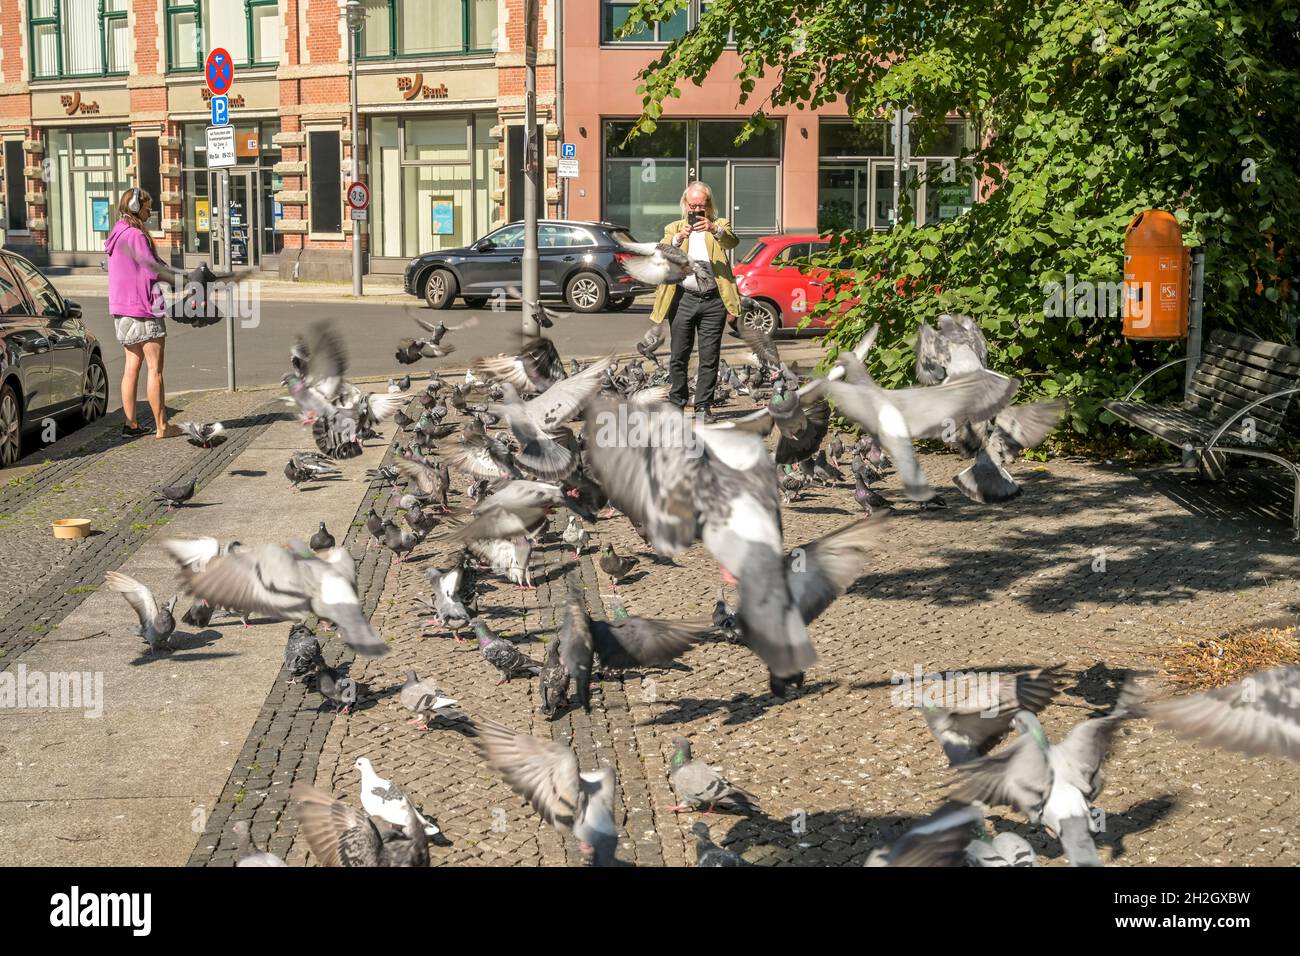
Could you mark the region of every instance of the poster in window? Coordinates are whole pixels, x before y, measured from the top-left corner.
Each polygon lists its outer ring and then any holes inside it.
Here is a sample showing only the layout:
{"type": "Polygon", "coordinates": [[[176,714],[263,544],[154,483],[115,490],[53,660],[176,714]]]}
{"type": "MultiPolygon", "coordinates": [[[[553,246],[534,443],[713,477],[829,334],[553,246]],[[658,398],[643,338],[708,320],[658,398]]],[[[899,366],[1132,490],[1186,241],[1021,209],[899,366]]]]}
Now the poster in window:
{"type": "Polygon", "coordinates": [[[194,208],[196,228],[196,232],[201,233],[206,233],[210,231],[210,213],[209,200],[206,198],[196,198],[194,201],[194,208]]]}
{"type": "Polygon", "coordinates": [[[454,222],[454,200],[449,198],[433,198],[432,203],[432,217],[433,235],[455,235],[454,222]]]}
{"type": "Polygon", "coordinates": [[[110,228],[109,200],[106,198],[92,197],[92,227],[93,231],[107,232],[110,228]]]}

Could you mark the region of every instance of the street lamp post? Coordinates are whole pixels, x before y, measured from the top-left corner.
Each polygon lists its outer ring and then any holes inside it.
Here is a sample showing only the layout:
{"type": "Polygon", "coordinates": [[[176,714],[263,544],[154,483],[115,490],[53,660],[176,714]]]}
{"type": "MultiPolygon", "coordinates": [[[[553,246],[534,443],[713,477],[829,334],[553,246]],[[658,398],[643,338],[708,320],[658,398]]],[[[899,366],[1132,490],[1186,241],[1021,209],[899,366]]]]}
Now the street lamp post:
{"type": "MultiPolygon", "coordinates": [[[[351,120],[351,182],[358,182],[360,177],[359,156],[360,136],[358,126],[357,58],[358,36],[365,22],[366,12],[360,0],[348,0],[346,7],[347,24],[349,36],[350,90],[351,120]]],[[[352,221],[352,255],[353,295],[360,298],[363,294],[362,271],[361,221],[354,217],[352,221]]]]}
{"type": "Polygon", "coordinates": [[[539,265],[537,235],[537,218],[538,179],[540,164],[539,145],[536,136],[536,65],[538,30],[539,0],[525,0],[525,46],[524,181],[523,198],[525,210],[524,248],[522,266],[523,299],[522,306],[522,331],[526,338],[540,336],[540,329],[533,305],[539,301],[539,265]]]}

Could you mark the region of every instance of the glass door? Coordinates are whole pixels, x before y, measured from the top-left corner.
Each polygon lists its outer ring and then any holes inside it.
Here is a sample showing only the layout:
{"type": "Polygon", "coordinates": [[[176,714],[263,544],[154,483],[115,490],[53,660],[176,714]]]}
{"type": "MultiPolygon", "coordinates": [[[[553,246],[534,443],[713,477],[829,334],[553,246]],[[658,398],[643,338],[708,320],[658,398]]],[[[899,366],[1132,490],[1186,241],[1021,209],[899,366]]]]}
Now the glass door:
{"type": "MultiPolygon", "coordinates": [[[[873,160],[870,165],[868,189],[870,194],[871,228],[878,230],[888,230],[894,222],[895,212],[893,208],[893,189],[894,173],[893,160],[873,160]]],[[[924,205],[923,163],[913,161],[905,170],[907,198],[912,210],[913,222],[920,223],[919,214],[924,205]]],[[[900,193],[900,205],[903,198],[900,193]]]]}
{"type": "MultiPolygon", "coordinates": [[[[254,181],[257,174],[252,170],[238,168],[225,171],[229,177],[227,191],[225,195],[229,213],[230,263],[221,262],[222,250],[219,242],[212,245],[213,270],[218,272],[245,271],[258,267],[260,262],[259,223],[262,217],[254,181]]],[[[210,196],[221,196],[218,180],[223,174],[223,170],[211,171],[210,196]]],[[[214,231],[224,224],[213,223],[214,231]]],[[[219,211],[214,207],[212,213],[215,218],[219,211]]]]}
{"type": "Polygon", "coordinates": [[[727,196],[732,229],[740,241],[732,253],[733,261],[741,260],[760,237],[780,233],[779,198],[779,164],[774,162],[755,163],[745,162],[732,162],[729,169],[727,196]]]}

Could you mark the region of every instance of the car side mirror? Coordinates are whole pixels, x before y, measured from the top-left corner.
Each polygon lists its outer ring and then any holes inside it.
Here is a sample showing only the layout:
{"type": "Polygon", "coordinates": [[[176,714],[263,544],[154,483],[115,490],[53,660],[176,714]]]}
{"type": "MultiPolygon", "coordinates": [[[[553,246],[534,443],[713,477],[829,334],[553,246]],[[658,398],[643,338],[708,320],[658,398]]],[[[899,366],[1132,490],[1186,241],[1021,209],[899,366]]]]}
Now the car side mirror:
{"type": "Polygon", "coordinates": [[[80,304],[72,300],[64,299],[65,317],[69,319],[80,319],[82,316],[82,308],[80,304]]]}
{"type": "Polygon", "coordinates": [[[495,244],[489,239],[484,238],[476,242],[472,247],[477,252],[484,252],[489,251],[495,248],[495,244]]]}

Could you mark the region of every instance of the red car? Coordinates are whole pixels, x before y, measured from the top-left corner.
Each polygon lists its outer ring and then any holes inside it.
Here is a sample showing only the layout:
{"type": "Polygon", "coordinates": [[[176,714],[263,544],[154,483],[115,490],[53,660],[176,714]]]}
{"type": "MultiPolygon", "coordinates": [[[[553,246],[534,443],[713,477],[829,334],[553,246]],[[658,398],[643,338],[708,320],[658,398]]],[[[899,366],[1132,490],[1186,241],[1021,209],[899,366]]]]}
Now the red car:
{"type": "MultiPolygon", "coordinates": [[[[793,234],[761,237],[733,270],[740,294],[755,301],[757,308],[747,310],[739,319],[746,324],[772,334],[796,328],[830,290],[832,275],[829,270],[792,264],[810,257],[824,255],[830,246],[830,241],[815,234],[793,234]]],[[[809,329],[825,329],[828,324],[822,316],[816,316],[809,325],[809,329]]],[[[841,305],[841,312],[850,308],[858,300],[852,298],[841,305]]]]}

